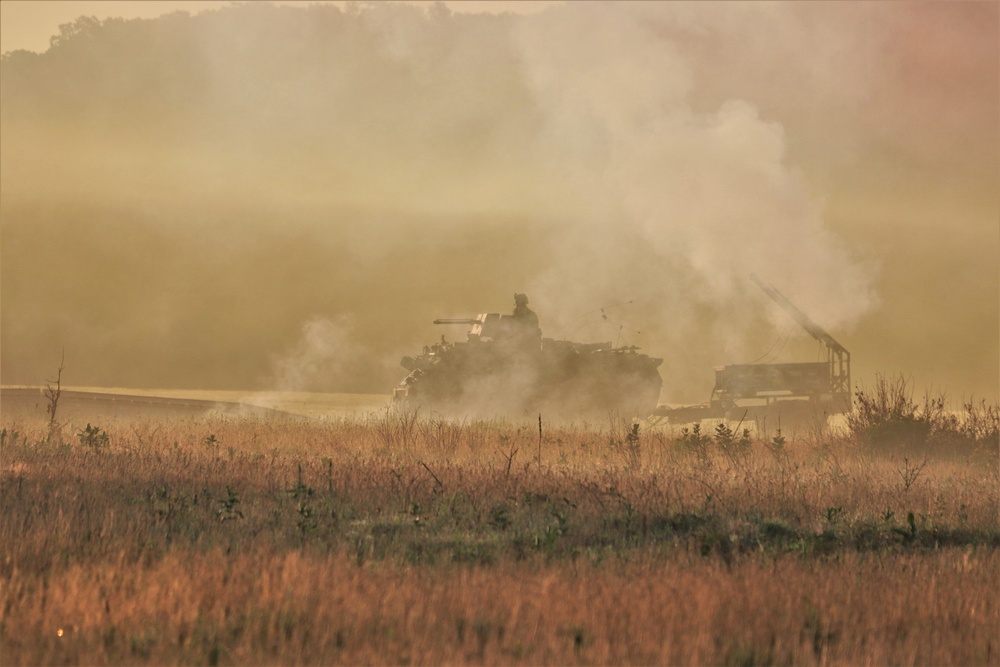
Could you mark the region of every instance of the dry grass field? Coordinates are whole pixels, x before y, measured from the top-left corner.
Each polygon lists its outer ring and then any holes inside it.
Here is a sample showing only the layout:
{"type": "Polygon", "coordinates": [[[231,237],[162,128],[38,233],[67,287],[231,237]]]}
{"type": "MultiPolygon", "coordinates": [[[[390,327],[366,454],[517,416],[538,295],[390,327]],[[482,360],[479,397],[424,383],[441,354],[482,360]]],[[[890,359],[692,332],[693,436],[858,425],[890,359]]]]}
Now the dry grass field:
{"type": "MultiPolygon", "coordinates": [[[[0,472],[0,661],[5,664],[1000,664],[1000,484],[994,426],[962,442],[923,449],[877,448],[857,430],[783,439],[776,433],[734,433],[724,426],[699,433],[632,426],[618,421],[555,427],[501,421],[448,422],[385,410],[362,416],[318,420],[225,418],[107,419],[49,430],[45,418],[4,416],[0,472]]],[[[989,407],[977,417],[989,427],[997,412],[989,407]]]]}

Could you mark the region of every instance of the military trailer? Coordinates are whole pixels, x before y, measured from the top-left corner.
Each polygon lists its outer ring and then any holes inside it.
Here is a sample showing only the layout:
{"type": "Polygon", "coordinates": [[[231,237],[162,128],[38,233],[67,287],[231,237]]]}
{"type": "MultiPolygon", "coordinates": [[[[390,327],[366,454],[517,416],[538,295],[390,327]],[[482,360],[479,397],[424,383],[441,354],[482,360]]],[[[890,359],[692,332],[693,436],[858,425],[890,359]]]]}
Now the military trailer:
{"type": "Polygon", "coordinates": [[[814,322],[772,286],[751,275],[751,279],[813,337],[825,346],[827,359],[821,362],[729,365],[715,368],[715,384],[708,403],[680,407],[658,406],[651,417],[653,421],[665,420],[671,423],[688,423],[706,419],[752,420],[771,419],[773,424],[783,419],[786,423],[826,419],[830,415],[847,413],[852,409],[850,353],[828,333],[814,322]]]}

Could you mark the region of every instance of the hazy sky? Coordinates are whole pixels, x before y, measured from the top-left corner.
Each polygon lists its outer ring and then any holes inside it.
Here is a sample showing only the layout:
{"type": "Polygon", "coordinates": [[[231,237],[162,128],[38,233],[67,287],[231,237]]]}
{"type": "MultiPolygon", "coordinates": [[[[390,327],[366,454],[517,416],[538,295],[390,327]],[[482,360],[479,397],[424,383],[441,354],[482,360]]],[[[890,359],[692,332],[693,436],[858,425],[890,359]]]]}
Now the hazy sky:
{"type": "MultiPolygon", "coordinates": [[[[155,18],[171,12],[182,11],[192,13],[234,5],[231,0],[4,0],[0,5],[0,52],[22,49],[39,52],[46,50],[53,35],[58,34],[58,27],[84,15],[104,19],[109,17],[136,18],[155,18]]],[[[504,12],[529,13],[540,11],[548,6],[561,4],[561,0],[491,0],[459,1],[451,0],[443,3],[452,11],[493,13],[504,12]]],[[[346,0],[333,1],[323,0],[280,0],[274,4],[297,7],[306,7],[313,4],[329,4],[344,8],[346,0]]],[[[434,4],[434,0],[418,1],[406,3],[426,7],[434,4]]]]}
{"type": "Polygon", "coordinates": [[[707,400],[715,365],[755,360],[813,361],[819,349],[746,278],[753,272],[774,284],[853,352],[856,379],[869,383],[876,372],[904,373],[919,387],[942,388],[955,398],[1000,395],[1000,6],[996,3],[549,3],[446,3],[452,12],[384,4],[346,10],[304,2],[236,7],[224,2],[0,2],[3,52],[27,48],[38,55],[4,57],[0,197],[3,382],[40,383],[65,346],[72,384],[385,391],[404,374],[397,361],[445,333],[431,319],[510,309],[514,291],[528,291],[546,336],[636,344],[664,360],[664,401],[707,400]],[[82,15],[148,19],[60,28],[82,15]],[[515,16],[468,13],[473,8],[523,11],[515,16]]]}

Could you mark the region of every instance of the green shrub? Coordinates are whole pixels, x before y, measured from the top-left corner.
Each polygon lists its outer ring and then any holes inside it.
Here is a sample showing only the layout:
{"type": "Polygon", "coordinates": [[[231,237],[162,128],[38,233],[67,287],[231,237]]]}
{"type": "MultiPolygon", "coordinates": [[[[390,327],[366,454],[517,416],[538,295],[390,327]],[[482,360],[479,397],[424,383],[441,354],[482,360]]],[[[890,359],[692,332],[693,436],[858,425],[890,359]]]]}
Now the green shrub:
{"type": "Polygon", "coordinates": [[[889,377],[879,374],[871,391],[860,389],[856,392],[856,408],[847,418],[848,427],[852,438],[861,445],[875,452],[898,453],[924,453],[983,454],[992,457],[997,456],[1000,445],[1000,407],[981,401],[977,404],[970,401],[963,405],[963,412],[956,413],[947,409],[945,395],[925,395],[922,405],[915,402],[909,381],[901,375],[889,377]]]}
{"type": "Polygon", "coordinates": [[[81,445],[96,449],[106,448],[109,443],[109,438],[108,434],[97,426],[92,426],[89,422],[85,428],[78,432],[77,435],[81,445]]]}

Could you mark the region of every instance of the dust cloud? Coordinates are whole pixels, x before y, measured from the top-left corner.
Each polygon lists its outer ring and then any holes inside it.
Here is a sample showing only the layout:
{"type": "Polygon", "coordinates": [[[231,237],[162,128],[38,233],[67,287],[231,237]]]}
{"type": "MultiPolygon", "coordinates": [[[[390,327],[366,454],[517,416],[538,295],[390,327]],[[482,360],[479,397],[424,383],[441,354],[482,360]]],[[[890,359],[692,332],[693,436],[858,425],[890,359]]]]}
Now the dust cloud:
{"type": "Polygon", "coordinates": [[[67,375],[74,384],[182,388],[387,392],[406,374],[397,361],[440,338],[461,339],[462,329],[433,327],[432,319],[510,310],[514,291],[529,293],[546,337],[634,344],[663,359],[664,401],[688,402],[708,397],[714,364],[748,362],[780,344],[786,360],[813,360],[817,349],[746,277],[753,272],[775,285],[853,352],[859,379],[876,371],[902,371],[953,391],[996,397],[1000,317],[996,5],[572,3],[529,15],[462,13],[396,4],[290,7],[253,3],[211,11],[169,14],[153,20],[82,19],[63,27],[45,53],[5,53],[0,80],[2,382],[39,383],[66,349],[67,375]]]}

